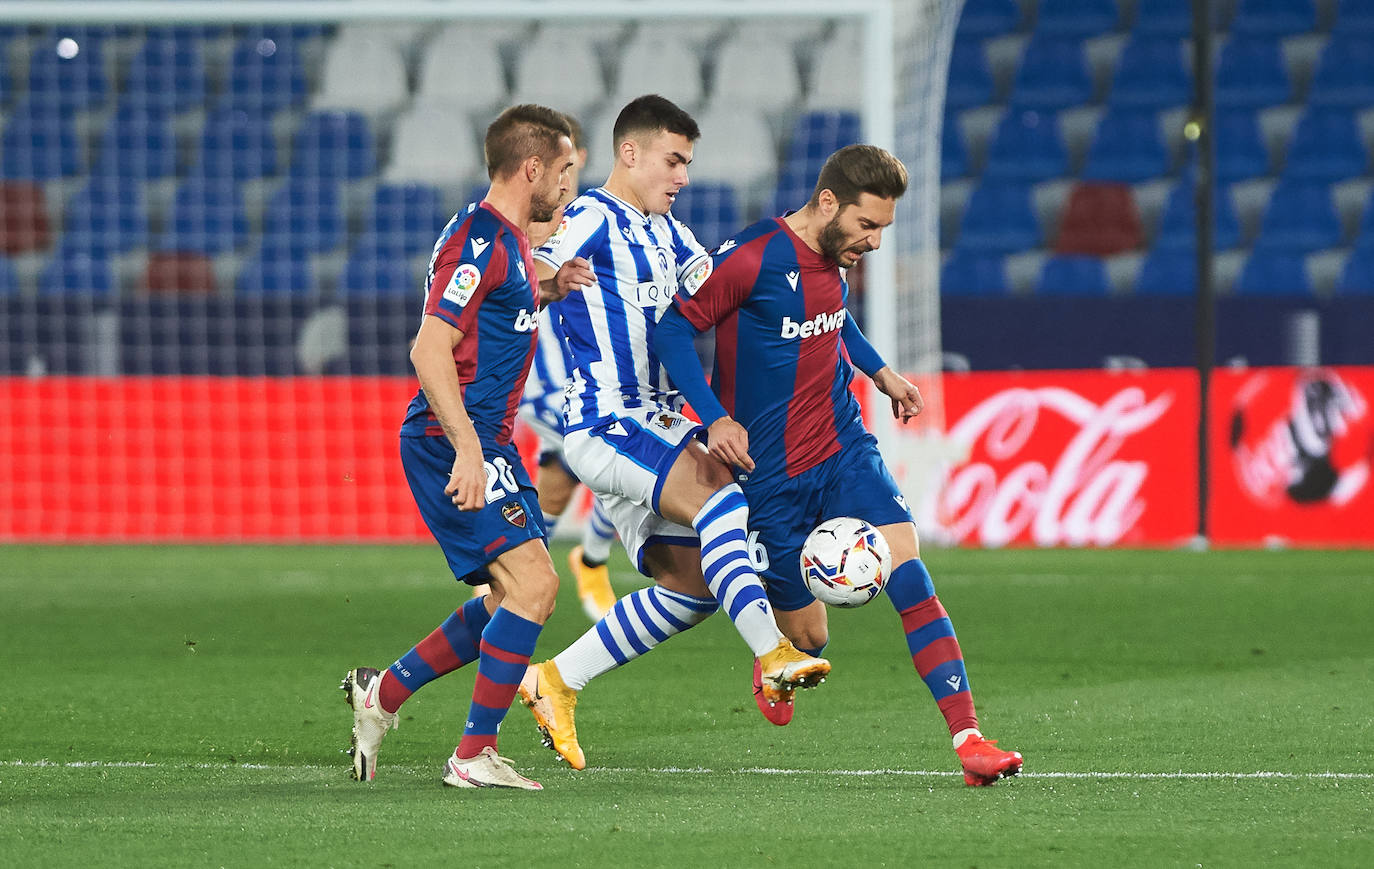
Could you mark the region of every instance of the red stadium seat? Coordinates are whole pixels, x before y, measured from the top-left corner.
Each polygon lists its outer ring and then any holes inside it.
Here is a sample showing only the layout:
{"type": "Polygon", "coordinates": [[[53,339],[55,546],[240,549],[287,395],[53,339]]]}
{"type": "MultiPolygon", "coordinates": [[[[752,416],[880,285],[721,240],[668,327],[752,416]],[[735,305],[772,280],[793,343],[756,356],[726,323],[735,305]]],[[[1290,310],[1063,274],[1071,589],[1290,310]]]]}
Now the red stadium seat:
{"type": "Polygon", "coordinates": [[[1083,183],[1074,188],[1069,197],[1054,250],[1059,254],[1108,255],[1139,249],[1143,244],[1144,234],[1130,187],[1124,184],[1106,183],[1083,183]]]}
{"type": "Polygon", "coordinates": [[[214,293],[217,287],[213,266],[209,257],[203,254],[180,252],[156,252],[149,255],[145,284],[148,292],[177,294],[214,293]]]}
{"type": "Polygon", "coordinates": [[[0,184],[0,252],[9,255],[47,249],[51,244],[51,226],[43,186],[37,182],[18,180],[2,180],[0,184]]]}

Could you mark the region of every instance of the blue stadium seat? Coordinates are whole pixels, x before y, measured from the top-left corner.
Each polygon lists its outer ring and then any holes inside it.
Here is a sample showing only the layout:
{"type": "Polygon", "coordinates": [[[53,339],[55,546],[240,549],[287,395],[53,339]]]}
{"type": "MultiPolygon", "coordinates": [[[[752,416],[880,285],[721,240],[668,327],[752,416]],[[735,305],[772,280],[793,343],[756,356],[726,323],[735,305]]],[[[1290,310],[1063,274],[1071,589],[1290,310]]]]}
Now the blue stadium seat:
{"type": "Polygon", "coordinates": [[[1115,28],[1119,15],[1116,3],[1112,0],[1039,0],[1035,29],[1037,33],[1083,38],[1098,35],[1115,28]]]}
{"type": "Polygon", "coordinates": [[[6,115],[3,132],[0,136],[0,172],[4,177],[46,181],[75,176],[83,172],[83,163],[71,116],[50,103],[44,103],[36,97],[28,97],[6,115]]]}
{"type": "Polygon", "coordinates": [[[1349,256],[1335,285],[1336,293],[1350,295],[1365,295],[1374,294],[1374,246],[1356,247],[1349,256]]]}
{"type": "Polygon", "coordinates": [[[1173,37],[1135,36],[1124,46],[1108,99],[1112,105],[1156,109],[1185,105],[1191,102],[1193,85],[1183,57],[1183,42],[1173,37]]]}
{"type": "Polygon", "coordinates": [[[265,40],[243,37],[235,43],[230,60],[227,88],[224,97],[226,107],[254,110],[271,113],[286,107],[300,105],[307,93],[307,84],[303,62],[293,42],[265,40]]]}
{"type": "Polygon", "coordinates": [[[1015,0],[977,0],[977,2],[966,3],[958,20],[956,32],[958,38],[967,37],[982,38],[1006,34],[1018,29],[1021,19],[1021,9],[1015,0]]]}
{"type": "Polygon", "coordinates": [[[1284,177],[1332,182],[1360,175],[1365,172],[1368,160],[1360,135],[1354,114],[1351,110],[1333,107],[1318,107],[1307,110],[1299,121],[1286,157],[1284,177]]]}
{"type": "Polygon", "coordinates": [[[1374,103],[1374,34],[1346,35],[1338,33],[1331,37],[1321,55],[1308,96],[1309,103],[1314,106],[1339,106],[1353,108],[1363,108],[1374,103]]]}
{"type": "Polygon", "coordinates": [[[1283,179],[1274,190],[1264,214],[1256,248],[1302,253],[1338,246],[1342,238],[1341,226],[1332,199],[1330,188],[1327,184],[1303,180],[1283,179]]]}
{"type": "Polygon", "coordinates": [[[0,255],[0,297],[7,297],[16,295],[19,290],[19,281],[12,263],[8,257],[0,255]]]}
{"type": "Polygon", "coordinates": [[[155,180],[171,177],[176,172],[177,154],[176,142],[170,115],[125,106],[121,108],[108,123],[100,139],[99,154],[92,171],[98,176],[155,180]]]}
{"type": "MultiPolygon", "coordinates": [[[[1153,250],[1180,252],[1192,256],[1196,246],[1196,205],[1192,178],[1186,174],[1172,189],[1166,202],[1152,246],[1153,250]]],[[[1237,246],[1240,241],[1240,230],[1232,199],[1228,189],[1221,186],[1214,197],[1214,230],[1213,245],[1216,250],[1226,250],[1237,246]]]]}
{"type": "Polygon", "coordinates": [[[377,251],[363,244],[354,246],[345,263],[338,287],[343,296],[401,295],[418,300],[423,281],[413,274],[410,259],[402,254],[377,251]]]}
{"type": "Polygon", "coordinates": [[[363,234],[373,239],[369,249],[396,255],[416,255],[432,249],[434,243],[450,216],[443,205],[441,190],[435,186],[422,184],[381,184],[376,188],[371,205],[364,218],[363,234]]]}
{"type": "Polygon", "coordinates": [[[1040,181],[1066,174],[1068,170],[1068,160],[1055,113],[1012,108],[1004,114],[990,145],[984,172],[984,177],[1025,181],[1040,181]]]}
{"type": "Polygon", "coordinates": [[[1219,181],[1226,183],[1259,177],[1267,174],[1269,170],[1269,158],[1260,129],[1256,111],[1246,108],[1234,108],[1216,111],[1214,134],[1215,171],[1219,181]]]}
{"type": "Polygon", "coordinates": [[[96,297],[107,297],[113,295],[116,284],[109,258],[92,252],[60,247],[39,274],[38,287],[40,294],[51,296],[80,294],[96,297]]]}
{"type": "Polygon", "coordinates": [[[1031,203],[1028,187],[1010,182],[984,181],[972,191],[961,220],[956,245],[956,250],[974,252],[1016,252],[1039,246],[1041,242],[1041,235],[1031,203]]]}
{"type": "Polygon", "coordinates": [[[56,29],[35,40],[29,67],[28,86],[30,99],[52,105],[64,112],[82,111],[100,108],[108,96],[109,88],[102,51],[104,39],[78,33],[70,29],[56,29]]]}
{"type": "Polygon", "coordinates": [[[263,245],[268,252],[300,258],[308,254],[331,252],[341,246],[345,236],[344,210],[337,186],[334,182],[292,178],[272,195],[265,211],[263,227],[263,245]]]}
{"type": "Polygon", "coordinates": [[[11,78],[9,59],[8,40],[0,34],[0,108],[8,105],[14,93],[14,83],[11,78]]]}
{"type": "Polygon", "coordinates": [[[969,174],[967,150],[956,118],[947,113],[942,124],[941,155],[941,181],[962,177],[969,174]]]}
{"type": "Polygon", "coordinates": [[[1369,3],[1365,0],[1339,0],[1335,31],[1344,34],[1374,35],[1374,4],[1369,3]]]}
{"type": "Polygon", "coordinates": [[[962,251],[956,250],[947,257],[941,268],[940,291],[942,295],[1004,295],[1009,291],[1002,256],[996,253],[962,251]]]}
{"type": "Polygon", "coordinates": [[[142,184],[137,181],[113,177],[94,177],[67,202],[64,223],[64,244],[84,248],[98,255],[124,253],[147,245],[149,236],[149,216],[142,184]]]}
{"type": "Polygon", "coordinates": [[[839,148],[860,142],[860,121],[857,113],[842,111],[816,111],[800,115],[795,121],[784,161],[779,173],[778,185],[765,210],[767,214],[778,215],[800,207],[810,197],[820,170],[828,156],[839,148]]]}
{"type": "Polygon", "coordinates": [[[283,250],[274,250],[265,246],[243,264],[234,283],[236,291],[243,295],[285,295],[303,297],[314,296],[318,288],[308,258],[283,250]]]}
{"type": "Polygon", "coordinates": [[[1104,296],[1108,294],[1110,286],[1104,261],[1100,257],[1084,256],[1056,255],[1048,258],[1043,264],[1036,288],[1037,294],[1104,296]]]}
{"type": "Polygon", "coordinates": [[[1316,23],[1316,13],[1312,0],[1242,0],[1231,23],[1232,33],[1251,35],[1287,36],[1314,30],[1316,23]]]}
{"type": "Polygon", "coordinates": [[[277,174],[278,166],[276,143],[269,118],[257,109],[220,109],[208,117],[200,135],[197,152],[192,157],[191,174],[207,177],[230,179],[240,181],[256,179],[277,174]]]}
{"type": "Polygon", "coordinates": [[[994,85],[983,44],[977,39],[956,39],[952,47],[945,102],[946,111],[977,107],[992,103],[994,96],[994,85]]]}
{"type": "Polygon", "coordinates": [[[202,48],[202,40],[190,35],[176,35],[169,32],[150,30],[142,46],[132,59],[122,87],[121,103],[178,113],[199,107],[204,104],[207,93],[207,77],[202,48]]]}
{"type": "MultiPolygon", "coordinates": [[[[698,240],[708,249],[714,248],[742,228],[741,214],[735,189],[731,184],[720,182],[698,182],[689,185],[680,192],[673,208],[673,214],[690,228],[698,240]]],[[[804,200],[788,207],[796,208],[803,204],[804,200]]]]}
{"type": "Polygon", "coordinates": [[[293,177],[322,178],[341,180],[359,180],[377,173],[377,157],[374,135],[365,116],[357,112],[318,111],[308,114],[294,136],[289,171],[293,177]]]}
{"type": "Polygon", "coordinates": [[[1190,37],[1192,32],[1192,0],[1138,0],[1133,32],[1142,35],[1180,39],[1190,37]]]}
{"type": "Polygon", "coordinates": [[[1033,36],[1026,47],[1016,74],[1011,99],[1013,106],[1027,108],[1058,109],[1090,102],[1092,98],[1092,84],[1087,69],[1081,43],[1078,39],[1033,36]]]}
{"type": "Polygon", "coordinates": [[[1158,295],[1191,295],[1196,293],[1198,284],[1196,255],[1190,251],[1157,249],[1147,255],[1141,265],[1135,284],[1135,292],[1139,294],[1158,295]]]}
{"type": "Polygon", "coordinates": [[[1269,38],[1235,36],[1226,42],[1216,67],[1215,97],[1218,107],[1240,107],[1259,108],[1287,102],[1292,91],[1291,83],[1283,63],[1277,41],[1269,38]]]}
{"type": "Polygon", "coordinates": [[[1157,115],[1153,110],[1141,109],[1110,108],[1099,122],[1096,136],[1089,149],[1082,177],[1089,180],[1128,182],[1139,182],[1167,174],[1169,166],[1169,156],[1162,139],[1157,115]]]}
{"type": "Polygon", "coordinates": [[[231,180],[202,177],[190,177],[183,181],[176,190],[167,226],[155,243],[156,249],[168,251],[178,250],[212,255],[231,251],[243,245],[248,237],[248,227],[241,194],[236,183],[231,180]]]}
{"type": "Polygon", "coordinates": [[[1257,246],[1251,253],[1237,278],[1234,289],[1238,295],[1262,295],[1271,296],[1312,295],[1312,287],[1306,271],[1304,254],[1289,251],[1261,248],[1257,246]]]}

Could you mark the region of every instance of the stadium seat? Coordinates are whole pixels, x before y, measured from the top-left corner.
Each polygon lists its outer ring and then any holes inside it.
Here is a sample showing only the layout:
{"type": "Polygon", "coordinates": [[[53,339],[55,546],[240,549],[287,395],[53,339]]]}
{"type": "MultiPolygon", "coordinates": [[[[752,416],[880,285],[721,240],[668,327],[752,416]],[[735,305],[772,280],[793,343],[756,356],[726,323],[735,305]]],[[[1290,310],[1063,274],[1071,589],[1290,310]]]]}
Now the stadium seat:
{"type": "Polygon", "coordinates": [[[661,94],[689,111],[704,101],[705,91],[699,54],[679,41],[659,32],[642,30],[623,50],[613,72],[610,103],[617,108],[641,94],[650,93],[661,94]]]}
{"type": "Polygon", "coordinates": [[[1352,108],[1364,108],[1374,104],[1374,33],[1351,35],[1337,33],[1332,36],[1321,54],[1308,96],[1311,106],[1338,106],[1352,108]]]}
{"type": "Polygon", "coordinates": [[[485,175],[484,159],[473,130],[466,117],[455,113],[432,113],[418,106],[396,118],[393,125],[390,159],[382,177],[386,182],[450,185],[465,185],[485,175]]]}
{"type": "MultiPolygon", "coordinates": [[[[847,30],[848,35],[842,35],[823,41],[812,58],[809,76],[810,81],[805,105],[812,110],[852,111],[854,107],[852,84],[854,57],[861,52],[860,41],[847,30]]],[[[957,101],[967,99],[966,95],[959,92],[959,84],[952,73],[948,78],[948,86],[955,89],[952,97],[957,101]]],[[[947,92],[946,98],[948,106],[952,95],[947,92]]],[[[956,43],[955,54],[960,53],[956,43]]]]}
{"type": "Polygon", "coordinates": [[[967,151],[956,118],[947,114],[942,124],[941,139],[941,180],[945,181],[962,177],[969,174],[967,151]]]}
{"type": "Polygon", "coordinates": [[[73,244],[79,239],[80,245],[98,254],[110,255],[127,252],[147,245],[149,236],[149,216],[143,186],[138,180],[115,177],[94,177],[67,202],[63,224],[65,244],[73,244]]]}
{"type": "Polygon", "coordinates": [[[708,249],[713,249],[743,227],[736,192],[730,184],[698,181],[681,190],[671,212],[689,227],[698,240],[708,249]]]}
{"type": "Polygon", "coordinates": [[[777,180],[777,150],[769,127],[755,110],[716,105],[697,118],[702,134],[703,147],[695,151],[689,176],[694,181],[711,181],[728,183],[737,187],[740,193],[751,200],[756,196],[760,201],[777,180]]]}
{"type": "Polygon", "coordinates": [[[1087,180],[1129,182],[1139,182],[1167,174],[1170,160],[1160,133],[1158,117],[1154,111],[1145,109],[1110,108],[1099,121],[1097,133],[1089,149],[1082,177],[1087,180]]]}
{"type": "Polygon", "coordinates": [[[422,184],[394,184],[382,183],[375,191],[370,205],[364,216],[363,234],[374,239],[367,249],[399,256],[412,256],[431,250],[436,239],[450,216],[444,207],[440,189],[434,185],[422,184]]]}
{"type": "Polygon", "coordinates": [[[1079,183],[1070,193],[1064,210],[1054,248],[1057,253],[1098,256],[1112,255],[1138,249],[1143,246],[1143,230],[1132,192],[1128,185],[1109,183],[1079,183]]]}
{"type": "Polygon", "coordinates": [[[318,289],[313,271],[307,258],[291,254],[287,251],[275,250],[265,247],[250,257],[240,270],[235,281],[236,292],[242,295],[286,295],[302,297],[314,296],[318,289]]]}
{"type": "Polygon", "coordinates": [[[1133,32],[1143,36],[1166,37],[1176,39],[1189,38],[1192,33],[1192,0],[1139,0],[1136,4],[1136,12],[1133,32]]]}
{"type": "Polygon", "coordinates": [[[719,48],[714,64],[712,101],[733,106],[750,107],[776,116],[800,102],[802,91],[800,74],[796,59],[789,44],[776,40],[750,40],[746,38],[732,38],[719,48]]]}
{"type": "Polygon", "coordinates": [[[793,125],[782,172],[784,177],[795,180],[804,187],[809,194],[824,163],[833,152],[845,146],[858,143],[861,138],[861,122],[857,113],[850,111],[814,111],[799,115],[793,125]]]}
{"type": "MultiPolygon", "coordinates": [[[[1186,175],[1171,190],[1165,204],[1156,234],[1151,246],[1155,251],[1180,252],[1192,256],[1196,246],[1196,207],[1194,187],[1191,178],[1186,175]]],[[[1240,244],[1240,228],[1229,188],[1220,187],[1214,197],[1214,230],[1213,245],[1216,250],[1227,250],[1240,244]]]]}
{"type": "Polygon", "coordinates": [[[441,36],[429,41],[420,60],[417,85],[412,105],[426,107],[434,113],[455,112],[481,117],[508,103],[509,87],[505,78],[504,69],[497,46],[491,43],[464,38],[461,43],[441,36]],[[460,69],[455,67],[453,53],[454,44],[462,44],[464,61],[460,69]]]}
{"type": "Polygon", "coordinates": [[[956,243],[956,250],[984,253],[1004,253],[1024,250],[1039,246],[1041,235],[1031,204],[1027,186],[1009,182],[983,181],[971,193],[962,218],[956,243]]]}
{"type": "Polygon", "coordinates": [[[1014,80],[1011,102],[1014,107],[1038,109],[1058,109],[1090,102],[1092,98],[1092,84],[1087,69],[1080,39],[1033,36],[1026,47],[1014,80]]]}
{"type": "Polygon", "coordinates": [[[1293,90],[1281,57],[1277,41],[1268,38],[1236,36],[1228,40],[1222,50],[1216,66],[1215,98],[1218,107],[1238,107],[1259,108],[1287,102],[1293,90]]]}
{"type": "Polygon", "coordinates": [[[270,252],[300,258],[306,255],[334,251],[342,244],[345,234],[344,211],[337,186],[332,182],[292,178],[272,195],[265,211],[263,227],[263,244],[270,252]]]}
{"type": "Polygon", "coordinates": [[[359,111],[373,118],[393,113],[409,99],[406,61],[401,49],[393,40],[353,30],[347,38],[342,35],[332,41],[326,49],[320,76],[320,89],[313,101],[313,107],[318,110],[359,111]]]}
{"type": "Polygon", "coordinates": [[[220,109],[208,117],[200,134],[197,151],[192,155],[191,175],[247,181],[277,174],[279,170],[276,140],[273,134],[270,118],[258,109],[220,109]]]}
{"type": "Polygon", "coordinates": [[[957,38],[969,37],[980,38],[1004,35],[1018,29],[1021,19],[1021,10],[1015,0],[980,0],[965,5],[957,23],[957,38]]]}
{"type": "Polygon", "coordinates": [[[52,221],[48,212],[45,189],[42,184],[26,180],[0,180],[0,253],[8,256],[46,250],[52,242],[52,221]]]}
{"type": "Polygon", "coordinates": [[[1342,238],[1341,225],[1333,203],[1329,186],[1318,182],[1283,179],[1274,190],[1264,214],[1259,235],[1256,241],[1256,248],[1303,253],[1338,246],[1342,238]]]}
{"type": "Polygon", "coordinates": [[[151,110],[178,113],[203,106],[208,92],[206,66],[203,59],[202,40],[189,35],[178,36],[169,32],[153,31],[148,33],[142,46],[133,58],[123,82],[120,100],[121,106],[136,106],[151,110]]]}
{"type": "Polygon", "coordinates": [[[157,111],[149,112],[143,107],[130,108],[126,106],[121,108],[107,124],[100,140],[98,155],[92,170],[93,174],[110,177],[157,180],[174,176],[177,166],[177,147],[170,116],[157,111]]]}
{"type": "Polygon", "coordinates": [[[996,253],[964,251],[956,250],[947,257],[941,268],[940,291],[942,295],[1004,295],[1009,291],[1002,256],[996,253]]]}
{"type": "Polygon", "coordinates": [[[1077,255],[1055,255],[1046,259],[1042,266],[1036,289],[1037,294],[1104,296],[1108,294],[1109,284],[1104,261],[1098,257],[1077,255]]]}
{"type": "Polygon", "coordinates": [[[1312,0],[1242,0],[1230,25],[1232,33],[1251,35],[1274,36],[1289,36],[1314,30],[1316,22],[1316,13],[1312,0]]]}
{"type": "Polygon", "coordinates": [[[1119,15],[1116,3],[1112,0],[1041,0],[1038,4],[1035,32],[1050,35],[1084,38],[1098,35],[1115,28],[1119,15]]]}
{"type": "Polygon", "coordinates": [[[162,251],[179,251],[212,254],[226,253],[243,245],[248,240],[248,225],[239,188],[233,180],[198,177],[189,177],[179,185],[174,195],[170,216],[163,232],[155,241],[154,247],[162,251]]]}
{"type": "Polygon", "coordinates": [[[1234,291],[1239,295],[1264,295],[1269,296],[1312,295],[1312,288],[1305,266],[1305,255],[1290,251],[1261,248],[1257,246],[1247,259],[1234,285],[1234,291]]]}
{"type": "Polygon", "coordinates": [[[103,105],[109,93],[109,86],[103,54],[103,39],[83,37],[66,29],[58,29],[36,39],[29,62],[28,89],[29,99],[39,101],[65,112],[76,112],[97,109],[103,105]]]}
{"type": "MultiPolygon", "coordinates": [[[[563,40],[555,30],[523,45],[515,67],[513,102],[532,102],[556,107],[579,118],[604,99],[605,87],[600,61],[589,43],[563,40]]],[[[698,68],[692,77],[682,85],[700,88],[700,72],[698,68]]],[[[648,88],[631,95],[659,91],[648,88]]],[[[677,46],[681,51],[686,52],[685,46],[677,46]]],[[[673,99],[673,93],[662,92],[673,99]]]]}
{"type": "Polygon", "coordinates": [[[53,104],[46,104],[31,96],[5,114],[3,131],[0,135],[0,177],[46,181],[75,176],[85,169],[71,115],[60,110],[53,104]]]}
{"type": "Polygon", "coordinates": [[[293,140],[289,174],[294,177],[358,181],[375,174],[377,167],[375,139],[367,118],[359,112],[317,111],[306,115],[293,140]]]}
{"type": "Polygon", "coordinates": [[[303,61],[293,40],[276,40],[264,37],[243,36],[235,44],[230,58],[227,87],[224,96],[224,107],[271,113],[286,107],[300,105],[307,93],[307,83],[303,61]]]}
{"type": "Polygon", "coordinates": [[[344,296],[399,295],[416,298],[423,282],[413,274],[410,259],[404,255],[369,249],[364,243],[354,247],[345,263],[338,287],[344,296]]]}
{"type": "Polygon", "coordinates": [[[1365,172],[1368,160],[1353,112],[1344,108],[1327,107],[1308,109],[1300,119],[1287,153],[1283,177],[1332,182],[1361,175],[1365,172]]]}
{"type": "Polygon", "coordinates": [[[1367,295],[1374,294],[1374,246],[1356,247],[1348,257],[1335,287],[1337,293],[1347,295],[1367,295]]]}
{"type": "Polygon", "coordinates": [[[214,294],[217,289],[217,281],[212,260],[206,254],[174,251],[157,251],[149,254],[143,281],[143,288],[150,293],[172,295],[197,294],[214,294]]]}
{"type": "Polygon", "coordinates": [[[19,291],[19,280],[12,263],[7,256],[0,255],[0,297],[11,297],[17,295],[19,291]]]}
{"type": "Polygon", "coordinates": [[[1259,177],[1268,174],[1270,162],[1255,110],[1246,108],[1234,108],[1216,111],[1214,133],[1215,172],[1218,180],[1227,183],[1259,177]]]}
{"type": "Polygon", "coordinates": [[[1055,113],[1012,108],[1005,113],[989,146],[983,177],[1029,182],[1042,181],[1068,173],[1068,161],[1055,113]]]}
{"type": "Polygon", "coordinates": [[[982,106],[994,101],[994,84],[982,42],[971,39],[956,39],[952,47],[945,99],[946,112],[982,106]]]}
{"type": "Polygon", "coordinates": [[[1162,295],[1191,295],[1197,293],[1197,257],[1190,251],[1157,249],[1146,255],[1136,279],[1135,292],[1139,294],[1162,295]]]}
{"type": "Polygon", "coordinates": [[[1357,34],[1367,36],[1374,35],[1374,5],[1369,4],[1366,0],[1338,0],[1336,24],[1335,31],[1344,34],[1357,34]]]}
{"type": "Polygon", "coordinates": [[[96,297],[107,297],[113,295],[116,285],[110,261],[106,257],[84,251],[59,249],[39,274],[38,288],[41,295],[81,294],[96,297]]]}
{"type": "Polygon", "coordinates": [[[1157,109],[1186,105],[1191,102],[1193,87],[1190,74],[1184,62],[1183,42],[1171,37],[1137,36],[1126,43],[1117,67],[1109,96],[1110,103],[1114,106],[1157,109]]]}

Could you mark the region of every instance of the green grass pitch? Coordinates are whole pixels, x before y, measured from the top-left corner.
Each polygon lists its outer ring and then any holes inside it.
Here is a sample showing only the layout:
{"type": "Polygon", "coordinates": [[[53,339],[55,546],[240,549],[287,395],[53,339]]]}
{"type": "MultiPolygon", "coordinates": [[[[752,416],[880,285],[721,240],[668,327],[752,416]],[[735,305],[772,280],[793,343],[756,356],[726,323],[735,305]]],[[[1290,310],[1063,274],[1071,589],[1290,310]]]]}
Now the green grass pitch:
{"type": "MultiPolygon", "coordinates": [[[[927,560],[963,645],[984,731],[1027,757],[1024,775],[989,788],[965,788],[938,712],[913,671],[895,615],[884,600],[854,612],[832,611],[831,680],[799,698],[796,720],[785,729],[768,725],[752,706],[748,652],[721,615],[591,686],[582,695],[577,721],[590,768],[573,773],[541,746],[526,710],[514,706],[502,733],[502,753],[546,786],[542,793],[447,790],[439,785],[440,767],[462,728],[475,666],[432,684],[412,698],[381,756],[378,781],[362,786],[346,778],[349,710],[336,686],[350,665],[386,666],[462,600],[435,547],[0,547],[0,863],[9,866],[457,866],[461,867],[844,866],[1374,866],[1374,554],[1367,552],[930,551],[927,560]]],[[[541,657],[555,653],[588,627],[568,582],[538,648],[541,657]]],[[[621,553],[613,567],[622,593],[639,581],[621,553]]]]}

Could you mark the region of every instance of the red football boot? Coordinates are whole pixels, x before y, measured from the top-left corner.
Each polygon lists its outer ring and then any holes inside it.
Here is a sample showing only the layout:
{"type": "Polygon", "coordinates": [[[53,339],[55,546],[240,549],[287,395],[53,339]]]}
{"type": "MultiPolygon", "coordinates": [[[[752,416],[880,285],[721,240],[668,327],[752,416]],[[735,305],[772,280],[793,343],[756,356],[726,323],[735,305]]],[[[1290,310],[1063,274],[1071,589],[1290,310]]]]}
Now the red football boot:
{"type": "Polygon", "coordinates": [[[975,734],[969,736],[956,751],[961,762],[966,784],[970,786],[986,786],[994,784],[999,778],[1013,776],[1019,773],[1022,767],[1023,759],[1021,753],[1014,751],[1004,751],[997,749],[995,740],[986,740],[982,736],[975,734]]]}

